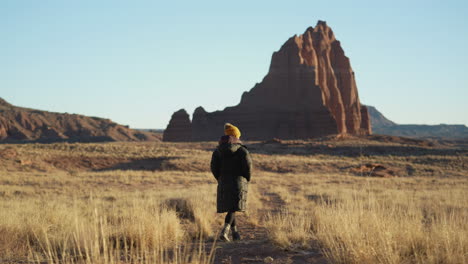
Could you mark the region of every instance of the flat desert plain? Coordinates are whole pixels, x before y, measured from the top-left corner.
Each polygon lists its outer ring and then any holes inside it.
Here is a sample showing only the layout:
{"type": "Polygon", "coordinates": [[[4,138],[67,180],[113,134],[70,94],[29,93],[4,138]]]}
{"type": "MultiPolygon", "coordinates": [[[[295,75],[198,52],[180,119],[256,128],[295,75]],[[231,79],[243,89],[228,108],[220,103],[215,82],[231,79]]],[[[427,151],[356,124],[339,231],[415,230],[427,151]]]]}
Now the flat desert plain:
{"type": "Polygon", "coordinates": [[[375,135],[364,137],[329,137],[310,140],[275,140],[245,143],[252,155],[254,170],[249,187],[247,212],[238,214],[238,223],[242,240],[237,242],[221,242],[216,239],[225,216],[216,213],[216,182],[209,169],[210,159],[217,142],[175,143],[153,142],[71,143],[37,144],[0,144],[0,263],[461,263],[468,263],[468,141],[428,141],[375,135]]]}

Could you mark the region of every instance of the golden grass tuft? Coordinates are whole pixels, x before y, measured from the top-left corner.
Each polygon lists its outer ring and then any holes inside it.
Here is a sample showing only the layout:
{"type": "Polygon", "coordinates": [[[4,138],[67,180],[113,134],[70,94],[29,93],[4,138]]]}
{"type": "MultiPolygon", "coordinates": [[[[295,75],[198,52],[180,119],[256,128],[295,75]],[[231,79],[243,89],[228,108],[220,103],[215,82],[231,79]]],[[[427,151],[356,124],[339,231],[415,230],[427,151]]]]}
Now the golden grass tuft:
{"type": "Polygon", "coordinates": [[[16,261],[25,260],[38,262],[59,263],[79,262],[94,263],[112,263],[121,259],[128,262],[135,261],[146,263],[209,263],[210,258],[203,249],[187,249],[191,246],[186,239],[186,233],[176,212],[160,205],[160,202],[152,199],[145,200],[133,199],[119,201],[110,205],[103,201],[95,199],[66,201],[41,199],[34,202],[29,200],[10,203],[9,211],[2,210],[1,220],[0,227],[1,236],[0,245],[0,252],[5,260],[16,261]]]}

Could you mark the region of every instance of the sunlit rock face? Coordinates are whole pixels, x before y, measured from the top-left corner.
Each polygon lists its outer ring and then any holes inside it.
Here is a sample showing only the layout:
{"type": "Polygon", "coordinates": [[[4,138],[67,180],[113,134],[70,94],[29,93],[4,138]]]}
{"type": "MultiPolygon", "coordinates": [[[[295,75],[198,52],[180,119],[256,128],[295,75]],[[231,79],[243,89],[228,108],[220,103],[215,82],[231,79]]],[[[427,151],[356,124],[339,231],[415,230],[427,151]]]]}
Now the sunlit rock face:
{"type": "MultiPolygon", "coordinates": [[[[273,53],[268,74],[249,91],[243,94],[240,103],[236,106],[226,108],[222,111],[206,112],[201,106],[195,110],[191,124],[191,141],[205,141],[216,140],[223,131],[223,125],[227,122],[233,123],[240,128],[245,140],[262,140],[274,138],[289,139],[299,139],[310,138],[334,134],[344,134],[363,135],[372,133],[367,108],[360,103],[353,70],[348,57],[346,57],[339,41],[337,41],[331,28],[323,21],[319,21],[315,27],[310,27],[301,35],[292,37],[285,42],[279,51],[273,53]]],[[[164,139],[168,141],[182,141],[170,130],[166,130],[164,139]]],[[[179,126],[174,124],[175,120],[171,120],[170,126],[179,126]]]]}
{"type": "Polygon", "coordinates": [[[108,119],[72,114],[51,112],[19,107],[12,105],[0,98],[0,142],[18,142],[31,141],[50,142],[63,141],[86,142],[117,141],[156,141],[160,139],[155,134],[147,132],[131,129],[127,126],[120,125],[108,119]]]}

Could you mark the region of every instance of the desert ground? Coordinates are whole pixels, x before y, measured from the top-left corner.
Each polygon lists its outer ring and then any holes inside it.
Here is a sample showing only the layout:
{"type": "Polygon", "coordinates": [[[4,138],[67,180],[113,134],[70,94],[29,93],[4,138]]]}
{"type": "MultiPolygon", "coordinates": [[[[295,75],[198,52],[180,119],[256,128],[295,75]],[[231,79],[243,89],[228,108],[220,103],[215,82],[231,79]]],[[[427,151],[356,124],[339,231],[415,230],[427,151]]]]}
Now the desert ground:
{"type": "Polygon", "coordinates": [[[237,216],[242,239],[238,242],[221,242],[216,240],[225,216],[216,213],[216,182],[209,170],[211,154],[217,142],[182,143],[140,142],[24,144],[0,144],[0,263],[461,263],[468,263],[468,141],[419,140],[376,135],[364,137],[330,137],[307,140],[275,140],[245,143],[252,155],[254,171],[249,188],[248,211],[237,216]]]}

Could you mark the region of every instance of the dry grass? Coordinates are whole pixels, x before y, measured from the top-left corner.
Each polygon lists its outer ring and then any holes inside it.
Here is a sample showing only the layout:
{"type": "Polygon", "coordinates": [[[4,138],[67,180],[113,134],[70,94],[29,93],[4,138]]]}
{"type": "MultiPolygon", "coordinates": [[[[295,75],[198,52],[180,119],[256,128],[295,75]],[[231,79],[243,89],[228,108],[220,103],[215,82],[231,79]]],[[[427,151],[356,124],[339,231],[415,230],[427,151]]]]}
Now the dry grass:
{"type": "Polygon", "coordinates": [[[467,183],[465,179],[448,179],[435,181],[423,178],[409,179],[362,179],[355,182],[356,179],[349,179],[350,183],[325,184],[315,179],[302,179],[308,176],[303,174],[303,178],[295,177],[294,181],[302,183],[303,188],[295,194],[291,195],[292,190],[288,191],[290,198],[285,198],[286,204],[279,213],[270,215],[265,221],[270,233],[270,239],[283,248],[307,248],[319,246],[332,263],[466,263],[468,250],[468,210],[467,183]]]}
{"type": "MultiPolygon", "coordinates": [[[[95,263],[133,262],[142,263],[210,263],[213,259],[202,240],[213,240],[223,219],[215,213],[215,181],[209,171],[209,162],[215,142],[196,143],[137,143],[0,145],[0,262],[95,263]]],[[[397,143],[384,143],[373,141],[319,141],[293,141],[267,144],[256,142],[248,144],[253,155],[255,171],[249,193],[247,221],[252,224],[266,227],[271,242],[283,248],[320,248],[331,263],[467,263],[468,243],[467,153],[465,148],[458,149],[454,146],[423,147],[397,143]],[[370,178],[366,174],[356,175],[351,169],[366,163],[378,163],[394,169],[403,177],[389,178],[370,178]]]]}
{"type": "Polygon", "coordinates": [[[138,193],[122,195],[116,194],[112,196],[90,195],[86,197],[66,197],[50,195],[3,200],[0,206],[0,233],[0,253],[5,260],[24,260],[53,263],[64,262],[109,263],[121,261],[151,263],[209,263],[210,259],[204,248],[189,249],[191,238],[204,239],[210,232],[210,216],[202,212],[204,202],[195,195],[191,197],[191,207],[182,209],[189,211],[185,212],[167,206],[167,199],[163,199],[159,194],[138,193]],[[192,214],[194,221],[189,221],[179,214],[192,214]]]}

